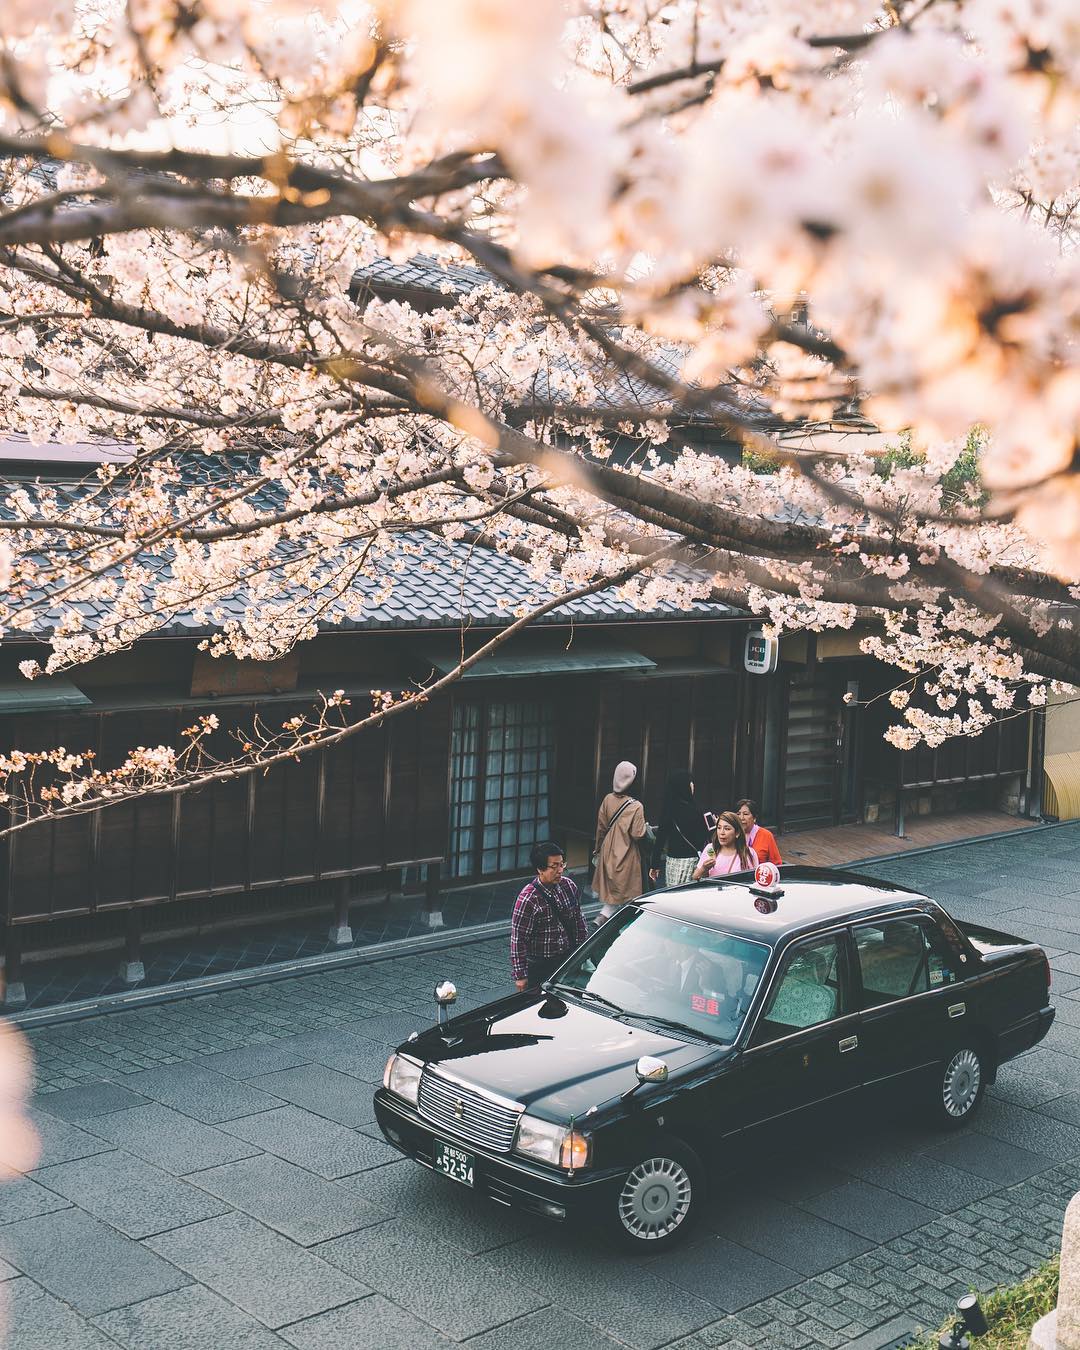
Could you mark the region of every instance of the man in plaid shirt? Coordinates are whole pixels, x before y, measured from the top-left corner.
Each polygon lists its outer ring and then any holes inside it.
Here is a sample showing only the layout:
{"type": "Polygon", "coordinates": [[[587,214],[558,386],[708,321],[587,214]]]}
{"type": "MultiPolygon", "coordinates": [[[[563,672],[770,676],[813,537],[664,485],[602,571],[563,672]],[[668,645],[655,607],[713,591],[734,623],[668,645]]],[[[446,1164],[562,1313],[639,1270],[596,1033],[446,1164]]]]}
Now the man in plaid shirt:
{"type": "Polygon", "coordinates": [[[560,846],[549,840],[535,845],[530,856],[537,875],[519,893],[513,910],[511,929],[511,958],[512,976],[519,991],[537,986],[549,977],[571,951],[587,937],[587,928],[581,909],[578,888],[572,879],[564,877],[565,855],[560,846]]]}

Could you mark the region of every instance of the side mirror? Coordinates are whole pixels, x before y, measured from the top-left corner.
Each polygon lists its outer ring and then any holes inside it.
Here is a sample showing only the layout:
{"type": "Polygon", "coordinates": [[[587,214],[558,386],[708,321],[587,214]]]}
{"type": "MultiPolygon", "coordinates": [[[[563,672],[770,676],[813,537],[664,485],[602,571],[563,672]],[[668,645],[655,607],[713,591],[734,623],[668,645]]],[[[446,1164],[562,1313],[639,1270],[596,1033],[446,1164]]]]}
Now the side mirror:
{"type": "Polygon", "coordinates": [[[667,1063],[661,1059],[650,1056],[643,1056],[636,1063],[636,1073],[639,1083],[662,1083],[667,1081],[669,1074],[667,1063]]]}
{"type": "Polygon", "coordinates": [[[434,999],[438,1007],[438,1021],[441,1026],[448,1020],[448,1007],[457,1001],[457,988],[450,980],[445,980],[436,985],[434,991],[434,999]]]}

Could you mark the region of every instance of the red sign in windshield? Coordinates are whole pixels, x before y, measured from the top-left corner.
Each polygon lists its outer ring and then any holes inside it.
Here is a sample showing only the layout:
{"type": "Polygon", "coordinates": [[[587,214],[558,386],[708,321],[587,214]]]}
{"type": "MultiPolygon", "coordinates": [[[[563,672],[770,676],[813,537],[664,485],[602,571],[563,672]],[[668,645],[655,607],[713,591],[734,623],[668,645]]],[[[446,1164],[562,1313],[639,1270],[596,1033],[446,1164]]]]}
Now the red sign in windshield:
{"type": "Polygon", "coordinates": [[[692,1011],[710,1016],[719,1017],[720,1013],[720,1001],[716,998],[696,994],[690,996],[690,1004],[692,1011]]]}

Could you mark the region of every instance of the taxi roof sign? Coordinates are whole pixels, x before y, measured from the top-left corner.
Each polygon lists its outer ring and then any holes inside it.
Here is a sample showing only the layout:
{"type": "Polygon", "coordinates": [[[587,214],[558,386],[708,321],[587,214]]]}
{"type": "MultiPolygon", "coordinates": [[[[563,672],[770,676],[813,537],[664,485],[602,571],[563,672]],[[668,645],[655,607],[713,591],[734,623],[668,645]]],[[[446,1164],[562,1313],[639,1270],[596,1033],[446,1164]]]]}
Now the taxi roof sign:
{"type": "Polygon", "coordinates": [[[758,897],[754,905],[761,913],[772,912],[776,909],[776,900],[783,895],[783,890],[779,887],[780,871],[778,866],[770,862],[764,862],[757,865],[754,875],[754,884],[750,888],[751,893],[758,897]]]}

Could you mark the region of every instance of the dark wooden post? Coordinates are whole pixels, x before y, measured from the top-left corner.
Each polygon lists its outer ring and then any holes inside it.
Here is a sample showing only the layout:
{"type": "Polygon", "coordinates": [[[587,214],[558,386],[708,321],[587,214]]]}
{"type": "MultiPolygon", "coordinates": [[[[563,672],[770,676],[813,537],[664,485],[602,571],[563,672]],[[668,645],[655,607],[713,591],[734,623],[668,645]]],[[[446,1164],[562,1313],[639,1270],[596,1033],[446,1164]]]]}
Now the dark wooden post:
{"type": "Polygon", "coordinates": [[[119,970],[120,977],[125,984],[132,985],[142,982],[145,978],[145,972],[141,949],[142,933],[141,910],[132,906],[125,913],[125,934],[124,957],[119,970]]]}
{"type": "Polygon", "coordinates": [[[441,863],[437,861],[426,864],[425,898],[425,915],[429,928],[437,929],[444,927],[441,905],[440,891],[441,869],[441,863]]]}
{"type": "Polygon", "coordinates": [[[904,761],[903,757],[906,752],[897,749],[897,778],[895,820],[895,837],[902,839],[906,837],[904,831],[904,776],[903,769],[904,761]]]}
{"type": "Polygon", "coordinates": [[[4,957],[4,1007],[15,1008],[26,1005],[26,995],[22,972],[22,942],[18,927],[9,921],[6,927],[4,957]]]}
{"type": "Polygon", "coordinates": [[[340,947],[353,945],[353,935],[350,922],[350,890],[352,879],[346,876],[340,880],[335,899],[334,918],[329,933],[329,939],[332,944],[340,947]]]}

